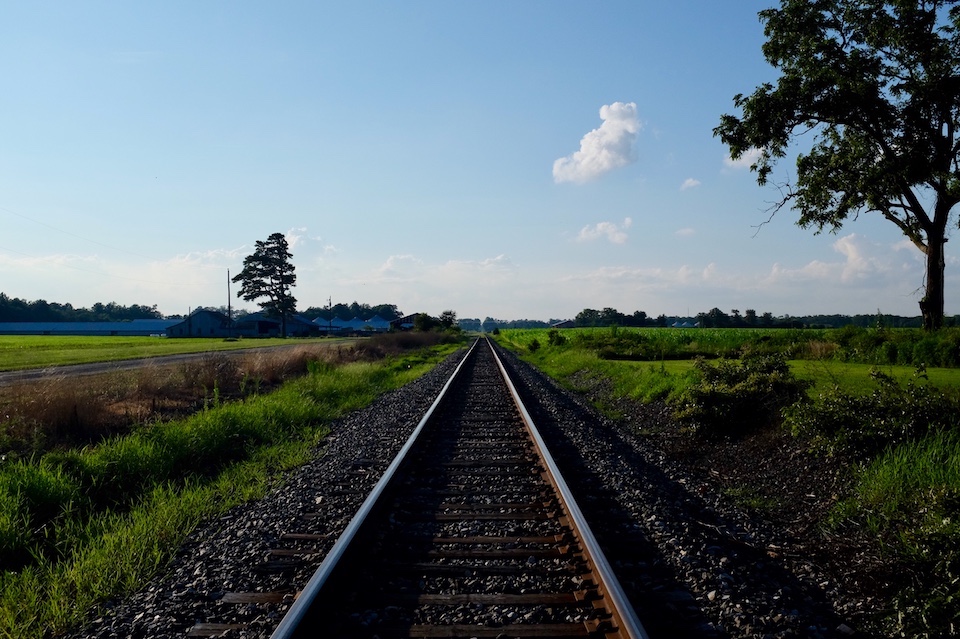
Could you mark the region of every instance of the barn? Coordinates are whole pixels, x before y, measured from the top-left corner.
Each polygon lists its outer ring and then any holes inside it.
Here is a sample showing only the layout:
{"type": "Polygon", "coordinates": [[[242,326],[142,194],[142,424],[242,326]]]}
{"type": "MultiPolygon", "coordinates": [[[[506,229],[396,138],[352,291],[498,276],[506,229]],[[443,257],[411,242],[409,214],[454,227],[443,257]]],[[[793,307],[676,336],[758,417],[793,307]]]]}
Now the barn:
{"type": "Polygon", "coordinates": [[[217,311],[199,309],[191,313],[188,317],[169,327],[166,332],[167,337],[226,337],[235,336],[230,319],[224,314],[217,311]]]}

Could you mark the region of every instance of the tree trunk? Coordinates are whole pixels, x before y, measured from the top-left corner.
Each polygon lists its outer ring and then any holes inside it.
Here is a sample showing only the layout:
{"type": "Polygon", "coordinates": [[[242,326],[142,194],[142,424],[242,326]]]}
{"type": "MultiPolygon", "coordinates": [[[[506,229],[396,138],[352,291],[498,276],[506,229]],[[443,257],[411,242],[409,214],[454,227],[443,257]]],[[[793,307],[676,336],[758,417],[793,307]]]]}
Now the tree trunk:
{"type": "Polygon", "coordinates": [[[945,230],[940,229],[928,232],[927,241],[926,268],[926,282],[924,298],[919,303],[923,317],[923,329],[930,331],[939,329],[943,326],[944,314],[945,258],[944,260],[945,230]]]}

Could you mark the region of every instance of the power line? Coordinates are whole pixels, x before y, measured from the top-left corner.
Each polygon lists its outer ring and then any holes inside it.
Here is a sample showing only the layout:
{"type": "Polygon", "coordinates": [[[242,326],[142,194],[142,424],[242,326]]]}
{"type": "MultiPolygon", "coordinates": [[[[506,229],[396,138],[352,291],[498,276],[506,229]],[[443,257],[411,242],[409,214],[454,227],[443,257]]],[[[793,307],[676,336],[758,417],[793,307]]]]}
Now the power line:
{"type": "Polygon", "coordinates": [[[1,210],[11,215],[24,219],[41,226],[51,229],[68,236],[72,237],[112,250],[125,253],[145,259],[155,259],[124,249],[115,247],[65,230],[30,217],[16,212],[4,207],[0,207],[1,210]]]}

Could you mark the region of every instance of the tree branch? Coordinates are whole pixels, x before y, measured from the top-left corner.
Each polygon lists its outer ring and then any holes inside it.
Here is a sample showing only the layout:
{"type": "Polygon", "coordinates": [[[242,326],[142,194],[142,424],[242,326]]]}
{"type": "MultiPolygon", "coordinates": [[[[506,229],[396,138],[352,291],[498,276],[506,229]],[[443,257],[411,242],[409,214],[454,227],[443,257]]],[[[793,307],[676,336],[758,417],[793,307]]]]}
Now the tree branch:
{"type": "Polygon", "coordinates": [[[753,226],[757,231],[750,237],[754,238],[758,236],[763,226],[771,222],[775,215],[786,206],[789,202],[795,198],[797,194],[788,180],[784,182],[774,185],[780,193],[781,197],[778,201],[770,202],[770,206],[764,211],[768,214],[768,218],[758,224],[753,226]]]}

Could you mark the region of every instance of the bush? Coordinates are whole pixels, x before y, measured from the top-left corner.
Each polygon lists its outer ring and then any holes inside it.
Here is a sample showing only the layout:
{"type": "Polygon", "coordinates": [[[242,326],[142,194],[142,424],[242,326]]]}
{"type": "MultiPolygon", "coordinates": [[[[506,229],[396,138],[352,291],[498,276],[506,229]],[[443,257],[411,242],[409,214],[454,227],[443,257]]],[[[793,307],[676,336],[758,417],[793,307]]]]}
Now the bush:
{"type": "Polygon", "coordinates": [[[739,360],[721,360],[714,366],[702,359],[697,359],[694,365],[700,379],[689,388],[683,396],[676,414],[677,418],[692,423],[697,433],[709,438],[732,437],[779,422],[781,409],[799,400],[809,383],[794,378],[784,358],[778,355],[748,355],[739,360]]]}
{"type": "Polygon", "coordinates": [[[876,369],[871,374],[878,387],[867,396],[853,396],[837,389],[822,394],[813,400],[790,407],[784,413],[784,422],[795,434],[804,436],[816,441],[833,451],[840,451],[862,459],[871,458],[888,447],[916,440],[931,432],[955,428],[954,424],[960,405],[937,388],[925,383],[926,377],[923,367],[918,367],[915,377],[904,385],[876,369]]]}
{"type": "Polygon", "coordinates": [[[529,351],[533,353],[540,349],[541,345],[539,341],[537,339],[534,339],[529,343],[528,347],[529,351]]]}

